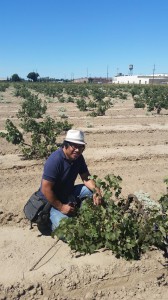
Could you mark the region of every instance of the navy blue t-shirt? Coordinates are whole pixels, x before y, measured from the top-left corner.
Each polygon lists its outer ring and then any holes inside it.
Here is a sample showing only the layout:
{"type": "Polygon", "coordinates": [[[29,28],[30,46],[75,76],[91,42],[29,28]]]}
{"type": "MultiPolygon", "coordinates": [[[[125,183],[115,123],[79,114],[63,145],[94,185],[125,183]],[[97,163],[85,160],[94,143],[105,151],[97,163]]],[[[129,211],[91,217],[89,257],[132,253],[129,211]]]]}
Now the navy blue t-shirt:
{"type": "MultiPolygon", "coordinates": [[[[86,172],[88,172],[88,169],[84,159],[83,155],[80,155],[76,160],[72,161],[68,160],[65,155],[62,148],[59,148],[59,149],[52,153],[48,158],[44,166],[44,170],[42,178],[46,180],[54,183],[54,192],[56,196],[60,200],[64,203],[66,202],[67,198],[70,194],[72,194],[76,178],[77,178],[78,174],[80,175],[86,172]]],[[[45,197],[40,190],[39,194],[45,198],[45,197]]]]}

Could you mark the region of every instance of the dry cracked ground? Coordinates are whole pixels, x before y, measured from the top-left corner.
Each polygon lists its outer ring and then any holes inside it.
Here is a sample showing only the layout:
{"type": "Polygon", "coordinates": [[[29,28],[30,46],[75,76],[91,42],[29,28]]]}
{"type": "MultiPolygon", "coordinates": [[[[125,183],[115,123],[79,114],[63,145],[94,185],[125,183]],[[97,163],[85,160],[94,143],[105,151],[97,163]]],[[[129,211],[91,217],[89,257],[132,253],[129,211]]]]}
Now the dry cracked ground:
{"type": "MultiPolygon", "coordinates": [[[[108,299],[147,299],[152,300],[157,299],[168,300],[168,263],[162,252],[154,249],[143,255],[141,260],[128,262],[123,259],[118,259],[109,251],[99,251],[91,255],[81,256],[71,251],[67,244],[47,236],[41,236],[35,226],[31,231],[23,213],[23,207],[29,196],[39,187],[44,161],[27,161],[23,160],[19,148],[6,142],[4,139],[0,138],[0,218],[1,222],[0,237],[0,299],[43,299],[47,300],[54,299],[108,299]]],[[[70,123],[73,123],[73,127],[83,130],[86,136],[87,145],[84,155],[92,175],[96,174],[101,178],[108,174],[120,175],[122,179],[122,194],[126,196],[137,191],[143,191],[149,193],[152,199],[157,200],[166,190],[163,180],[168,174],[168,120],[167,111],[162,110],[160,115],[149,113],[142,109],[135,109],[131,97],[124,101],[116,100],[113,107],[108,110],[105,116],[93,118],[78,110],[74,103],[48,103],[48,113],[54,118],[59,119],[59,111],[63,106],[70,123]]],[[[0,111],[0,130],[4,130],[6,118],[10,118],[14,123],[18,124],[16,114],[23,99],[14,98],[12,86],[5,93],[1,92],[0,111]]],[[[40,95],[43,100],[44,95],[40,95]]],[[[64,138],[60,136],[60,141],[64,138]]]]}

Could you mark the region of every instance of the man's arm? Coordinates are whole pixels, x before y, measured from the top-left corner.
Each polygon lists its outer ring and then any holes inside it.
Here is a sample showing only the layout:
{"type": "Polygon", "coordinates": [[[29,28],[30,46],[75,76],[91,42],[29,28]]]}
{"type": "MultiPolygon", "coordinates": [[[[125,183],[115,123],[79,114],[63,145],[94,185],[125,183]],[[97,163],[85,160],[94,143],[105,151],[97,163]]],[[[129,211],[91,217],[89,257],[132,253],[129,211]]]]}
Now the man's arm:
{"type": "Polygon", "coordinates": [[[64,214],[69,214],[74,212],[74,207],[73,207],[68,204],[64,204],[57,198],[56,197],[53,191],[54,183],[46,180],[44,179],[42,179],[42,185],[41,190],[44,195],[48,201],[52,206],[64,214]]]}
{"type": "Polygon", "coordinates": [[[82,180],[86,187],[93,191],[93,201],[95,205],[99,205],[102,204],[102,197],[100,189],[97,187],[95,181],[93,179],[89,179],[90,173],[88,172],[85,173],[80,175],[82,180]]]}

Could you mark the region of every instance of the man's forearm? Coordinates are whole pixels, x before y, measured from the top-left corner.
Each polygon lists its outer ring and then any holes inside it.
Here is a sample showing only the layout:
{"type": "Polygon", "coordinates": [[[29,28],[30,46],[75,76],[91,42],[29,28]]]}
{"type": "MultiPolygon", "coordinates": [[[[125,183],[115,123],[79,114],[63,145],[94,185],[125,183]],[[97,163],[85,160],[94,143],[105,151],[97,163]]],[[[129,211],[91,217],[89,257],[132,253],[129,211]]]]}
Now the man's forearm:
{"type": "Polygon", "coordinates": [[[85,186],[89,188],[89,189],[95,193],[101,194],[99,193],[101,193],[100,190],[96,185],[94,180],[90,179],[86,181],[84,181],[85,186]]]}
{"type": "Polygon", "coordinates": [[[100,188],[97,187],[95,181],[91,179],[89,180],[84,181],[84,183],[89,189],[93,191],[93,201],[95,205],[101,205],[102,203],[102,197],[100,188]]]}
{"type": "Polygon", "coordinates": [[[55,196],[54,192],[50,189],[44,188],[42,186],[42,192],[50,204],[54,207],[59,210],[61,209],[62,205],[61,201],[55,196]]]}
{"type": "Polygon", "coordinates": [[[42,186],[41,190],[44,195],[48,201],[54,208],[58,210],[62,213],[66,215],[70,214],[74,212],[74,207],[73,207],[68,204],[63,204],[56,196],[53,190],[54,186],[54,184],[48,181],[43,179],[42,182],[42,186]]]}

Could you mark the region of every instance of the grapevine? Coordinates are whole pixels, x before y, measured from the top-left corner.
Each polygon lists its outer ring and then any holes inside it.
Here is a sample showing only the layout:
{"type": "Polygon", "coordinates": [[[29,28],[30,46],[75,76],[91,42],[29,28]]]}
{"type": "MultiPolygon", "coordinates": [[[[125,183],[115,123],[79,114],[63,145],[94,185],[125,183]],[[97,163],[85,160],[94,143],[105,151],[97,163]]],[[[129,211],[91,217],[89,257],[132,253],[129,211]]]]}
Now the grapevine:
{"type": "Polygon", "coordinates": [[[17,144],[20,146],[24,159],[37,159],[46,158],[54,151],[58,148],[56,141],[57,136],[63,132],[65,132],[71,128],[73,124],[69,124],[67,120],[61,122],[59,121],[57,122],[49,116],[45,114],[47,109],[46,101],[43,103],[41,99],[39,99],[37,95],[32,94],[28,89],[23,86],[16,85],[16,96],[23,96],[24,100],[17,114],[18,119],[20,120],[19,129],[15,126],[11,120],[7,119],[6,121],[5,128],[6,132],[0,132],[0,137],[5,138],[9,142],[15,145],[17,144]]]}
{"type": "Polygon", "coordinates": [[[150,199],[149,195],[144,193],[130,194],[126,200],[121,195],[122,188],[121,188],[120,184],[122,180],[120,176],[117,176],[113,175],[107,175],[104,180],[102,180],[96,176],[91,177],[96,180],[96,183],[101,189],[104,201],[102,206],[94,206],[92,199],[85,199],[82,204],[80,209],[77,209],[75,217],[66,218],[61,221],[59,227],[56,228],[52,235],[57,237],[66,241],[73,250],[86,254],[87,253],[92,253],[102,248],[110,249],[118,258],[123,256],[126,260],[135,259],[140,259],[141,255],[153,246],[164,251],[164,253],[167,253],[167,245],[168,217],[165,211],[165,205],[163,211],[163,204],[168,197],[168,195],[164,196],[159,203],[157,203],[150,199]]]}

